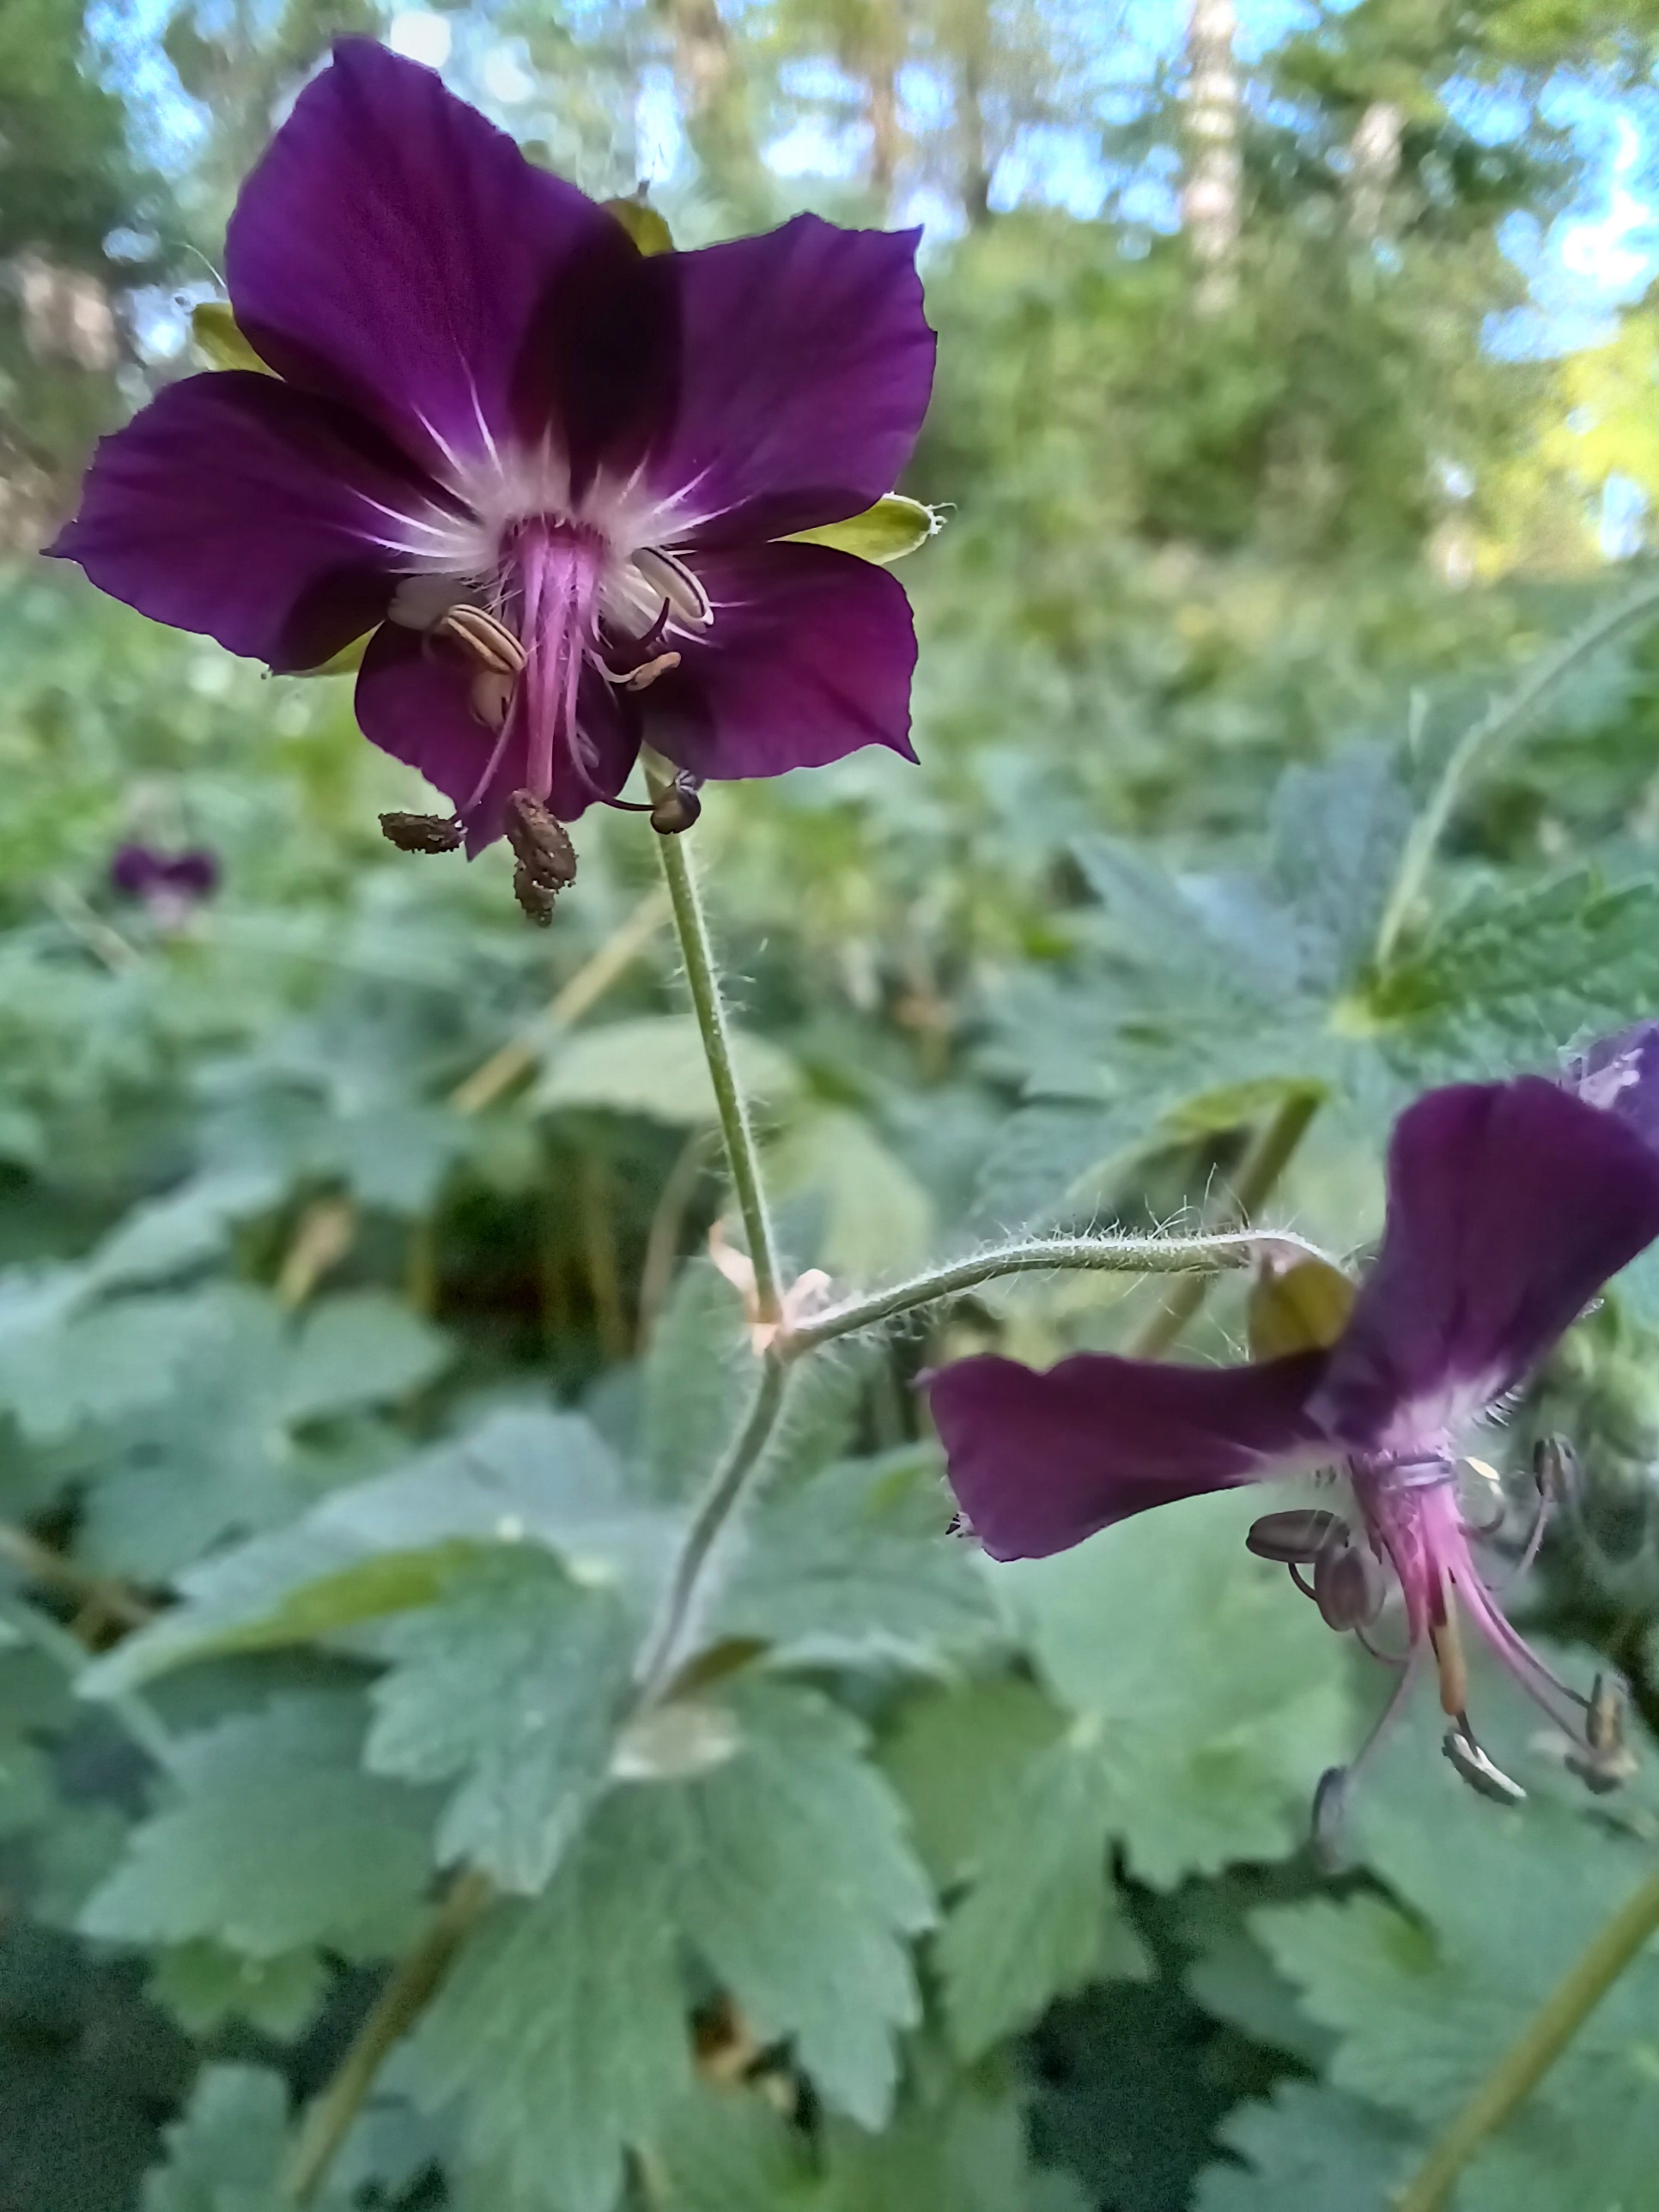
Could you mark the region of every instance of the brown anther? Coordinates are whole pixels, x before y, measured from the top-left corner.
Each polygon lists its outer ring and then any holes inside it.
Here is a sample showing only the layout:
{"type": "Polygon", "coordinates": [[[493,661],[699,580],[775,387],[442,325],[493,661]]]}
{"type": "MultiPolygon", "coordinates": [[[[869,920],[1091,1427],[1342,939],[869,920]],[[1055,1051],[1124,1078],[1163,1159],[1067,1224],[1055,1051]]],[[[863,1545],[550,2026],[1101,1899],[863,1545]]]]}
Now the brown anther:
{"type": "Polygon", "coordinates": [[[1332,1512],[1306,1509],[1275,1512],[1262,1516],[1253,1523],[1245,1538],[1247,1549],[1256,1556],[1282,1565],[1313,1563],[1331,1541],[1346,1541],[1349,1533],[1346,1524],[1332,1512]]]}
{"type": "Polygon", "coordinates": [[[483,610],[462,601],[448,608],[435,625],[436,630],[458,643],[486,670],[516,678],[526,667],[526,655],[520,641],[501,621],[483,610]]]}
{"type": "Polygon", "coordinates": [[[392,811],[380,813],[379,818],[382,834],[401,852],[419,854],[438,854],[456,850],[464,840],[464,826],[458,818],[392,811]]]}
{"type": "Polygon", "coordinates": [[[1468,1700],[1468,1678],[1467,1663],[1455,1614],[1448,1607],[1441,1620],[1430,1626],[1429,1634],[1438,1671],[1441,1705],[1447,1716],[1456,1720],[1464,1711],[1468,1700]]]}
{"type": "Polygon", "coordinates": [[[519,863],[536,882],[553,895],[573,882],[577,873],[577,856],[565,826],[528,790],[520,789],[510,794],[506,810],[505,833],[519,863]]]}
{"type": "Polygon", "coordinates": [[[1527,1794],[1523,1788],[1498,1768],[1474,1739],[1462,1714],[1453,1716],[1457,1724],[1447,1731],[1443,1741],[1443,1753],[1464,1782],[1478,1794],[1496,1803],[1512,1806],[1523,1802],[1527,1794]]]}
{"type": "Polygon", "coordinates": [[[549,927],[552,920],[556,892],[541,881],[520,862],[514,868],[513,884],[514,896],[522,910],[530,920],[539,927],[549,927]]]}
{"type": "Polygon", "coordinates": [[[649,817],[652,828],[663,836],[679,835],[693,826],[701,815],[701,800],[694,786],[684,778],[678,778],[653,801],[649,817]]]}
{"type": "Polygon", "coordinates": [[[1312,1583],[1315,1600],[1325,1625],[1341,1632],[1373,1620],[1380,1608],[1382,1594],[1378,1577],[1368,1553],[1343,1538],[1327,1544],[1314,1562],[1312,1583]]]}

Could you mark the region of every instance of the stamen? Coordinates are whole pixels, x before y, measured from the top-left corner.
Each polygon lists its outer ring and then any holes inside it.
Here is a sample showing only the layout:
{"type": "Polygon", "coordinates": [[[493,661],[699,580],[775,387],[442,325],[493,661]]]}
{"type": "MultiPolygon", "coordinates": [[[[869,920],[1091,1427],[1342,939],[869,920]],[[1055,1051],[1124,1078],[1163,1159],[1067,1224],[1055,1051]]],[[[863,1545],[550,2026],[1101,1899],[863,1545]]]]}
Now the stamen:
{"type": "Polygon", "coordinates": [[[1258,1518],[1250,1527],[1245,1540],[1247,1549],[1259,1558],[1285,1565],[1314,1563],[1330,1541],[1348,1541],[1351,1534],[1347,1524],[1334,1514],[1325,1510],[1309,1509],[1275,1512],[1258,1518]]]}
{"type": "Polygon", "coordinates": [[[701,802],[697,789],[698,780],[683,769],[650,806],[651,826],[659,836],[678,836],[695,825],[701,815],[701,802]]]}
{"type": "Polygon", "coordinates": [[[1342,1540],[1327,1545],[1314,1563],[1313,1593],[1325,1625],[1340,1632],[1353,1629],[1374,1618],[1381,1606],[1382,1590],[1369,1554],[1347,1540],[1345,1531],[1342,1540]]]}
{"type": "Polygon", "coordinates": [[[1553,1503],[1568,1503],[1576,1494],[1579,1486],[1579,1470],[1576,1455],[1567,1438],[1558,1434],[1541,1437],[1534,1446],[1532,1462],[1534,1479],[1540,1497],[1553,1503]]]}
{"type": "Polygon", "coordinates": [[[438,854],[457,850],[464,837],[464,824],[457,818],[393,811],[380,813],[379,821],[383,834],[399,851],[415,854],[438,854]]]}
{"type": "Polygon", "coordinates": [[[1571,1743],[1565,1755],[1565,1765],[1595,1793],[1601,1796],[1617,1790],[1635,1775],[1638,1764],[1624,1735],[1627,1698],[1622,1683],[1613,1677],[1598,1674],[1593,1686],[1585,1724],[1586,1746],[1571,1743]]]}
{"type": "Polygon", "coordinates": [[[1454,1716],[1456,1725],[1448,1730],[1443,1741],[1443,1753],[1468,1785],[1488,1801],[1511,1807],[1525,1802],[1527,1791],[1497,1766],[1474,1738],[1465,1715],[1461,1712],[1454,1716]]]}
{"type": "Polygon", "coordinates": [[[1496,1535],[1503,1526],[1507,1511],[1500,1478],[1488,1462],[1471,1456],[1466,1456],[1458,1462],[1459,1471],[1468,1470],[1478,1479],[1494,1510],[1489,1520],[1474,1519],[1466,1511],[1460,1497],[1459,1511],[1472,1533],[1485,1539],[1496,1535]]]}
{"type": "Polygon", "coordinates": [[[511,710],[517,679],[503,672],[481,669],[471,679],[469,696],[471,710],[477,720],[495,733],[502,730],[511,710]]]}
{"type": "Polygon", "coordinates": [[[500,621],[483,609],[463,601],[448,608],[435,626],[438,632],[455,641],[488,671],[515,679],[526,665],[526,653],[517,636],[500,621]]]}
{"type": "Polygon", "coordinates": [[[1442,1710],[1453,1719],[1462,1715],[1468,1702],[1468,1668],[1456,1617],[1443,1583],[1440,1591],[1440,1615],[1429,1627],[1429,1638],[1438,1672],[1442,1710]]]}
{"type": "Polygon", "coordinates": [[[1346,1766],[1326,1770],[1316,1787],[1312,1807],[1310,1843],[1316,1862],[1324,1873],[1340,1872],[1343,1863],[1342,1832],[1356,1784],[1407,1706],[1418,1672],[1414,1656],[1401,1670],[1392,1692],[1356,1757],[1346,1766]]]}
{"type": "Polygon", "coordinates": [[[628,672],[618,673],[601,665],[601,672],[606,681],[620,690],[632,693],[643,691],[659,678],[681,665],[682,657],[679,653],[672,651],[662,653],[628,672]]]}
{"type": "Polygon", "coordinates": [[[659,549],[644,547],[633,555],[633,566],[651,586],[663,597],[684,622],[705,629],[713,623],[714,611],[703,587],[693,572],[676,556],[659,549]]]}
{"type": "Polygon", "coordinates": [[[514,896],[526,917],[538,926],[544,927],[551,924],[556,893],[532,874],[520,861],[515,867],[512,882],[514,896]]]}
{"type": "Polygon", "coordinates": [[[577,856],[565,826],[530,791],[520,789],[510,795],[506,813],[505,833],[520,866],[553,896],[573,883],[577,872],[577,856]]]}

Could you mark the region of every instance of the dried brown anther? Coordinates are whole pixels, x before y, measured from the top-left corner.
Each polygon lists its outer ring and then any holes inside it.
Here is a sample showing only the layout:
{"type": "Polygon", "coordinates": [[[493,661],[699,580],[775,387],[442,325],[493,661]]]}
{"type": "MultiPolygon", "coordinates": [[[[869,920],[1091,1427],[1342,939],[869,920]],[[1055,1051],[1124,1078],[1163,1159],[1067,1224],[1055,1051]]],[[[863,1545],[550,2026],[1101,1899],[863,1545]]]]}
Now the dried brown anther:
{"type": "Polygon", "coordinates": [[[440,854],[459,849],[464,836],[464,825],[458,818],[394,811],[380,813],[379,819],[383,836],[400,851],[418,854],[440,854]]]}
{"type": "Polygon", "coordinates": [[[566,828],[541,801],[522,788],[510,795],[506,811],[505,833],[517,860],[514,878],[514,893],[523,912],[539,927],[550,923],[556,895],[575,879],[578,859],[566,828]]]}

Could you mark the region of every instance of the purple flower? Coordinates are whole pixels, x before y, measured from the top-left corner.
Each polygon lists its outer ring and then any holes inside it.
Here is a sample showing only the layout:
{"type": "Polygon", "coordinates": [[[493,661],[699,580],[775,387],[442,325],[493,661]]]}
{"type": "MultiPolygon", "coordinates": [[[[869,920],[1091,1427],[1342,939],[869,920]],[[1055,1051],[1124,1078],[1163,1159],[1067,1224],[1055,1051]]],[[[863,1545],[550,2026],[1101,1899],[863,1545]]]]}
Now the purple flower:
{"type": "Polygon", "coordinates": [[[829,547],[777,541],[860,514],[888,492],[909,454],[929,396],[934,352],[914,260],[917,234],[846,231],[805,215],[765,235],[696,252],[645,257],[615,216],[543,170],[423,68],[353,39],[305,91],[243,189],[227,234],[227,283],[239,329],[272,372],[221,370],[173,384],[98,450],[77,515],[51,548],[138,611],[287,672],[314,669],[373,630],[356,684],[356,715],[367,735],[448,796],[471,852],[503,833],[511,795],[524,790],[564,821],[618,793],[645,739],[695,778],[766,776],[880,742],[906,755],[915,637],[904,592],[884,570],[829,547]]]}
{"type": "Polygon", "coordinates": [[[107,872],[110,886],[123,896],[144,903],[158,918],[170,922],[185,919],[196,906],[216,893],[222,872],[216,854],[205,848],[193,848],[170,854],[137,842],[122,844],[112,855],[107,872]]]}
{"type": "MultiPolygon", "coordinates": [[[[1467,1781],[1494,1797],[1520,1795],[1481,1751],[1468,1724],[1462,1621],[1467,1621],[1571,1740],[1571,1761],[1595,1786],[1610,1786],[1626,1765],[1612,1692],[1582,1698],[1557,1679],[1516,1632],[1476,1563],[1475,1545],[1497,1528],[1466,1509],[1459,1468],[1460,1432],[1515,1389],[1608,1279],[1659,1234],[1659,1023],[1590,1047],[1555,1084],[1536,1077],[1444,1088],[1422,1097],[1395,1124],[1388,1161],[1386,1225],[1380,1249],[1335,1342],[1238,1368],[1210,1370],[1081,1353],[1041,1374],[1000,1357],[971,1358],[933,1377],[930,1394],[955,1492],[969,1528],[993,1556],[1007,1559],[1057,1553],[1140,1510],[1296,1468],[1344,1469],[1352,1517],[1326,1510],[1273,1513],[1255,1524],[1250,1549],[1286,1565],[1334,1627],[1352,1630],[1400,1670],[1398,1686],[1372,1744],[1431,1657],[1450,1725],[1444,1747],[1467,1781]],[[1391,1588],[1402,1601],[1407,1650],[1396,1656],[1371,1644],[1367,1632],[1391,1588]]],[[[1354,1768],[1327,1775],[1316,1810],[1316,1834],[1330,1843],[1354,1768]]],[[[1537,1514],[1520,1565],[1534,1557],[1562,1453],[1546,1449],[1537,1514]]]]}

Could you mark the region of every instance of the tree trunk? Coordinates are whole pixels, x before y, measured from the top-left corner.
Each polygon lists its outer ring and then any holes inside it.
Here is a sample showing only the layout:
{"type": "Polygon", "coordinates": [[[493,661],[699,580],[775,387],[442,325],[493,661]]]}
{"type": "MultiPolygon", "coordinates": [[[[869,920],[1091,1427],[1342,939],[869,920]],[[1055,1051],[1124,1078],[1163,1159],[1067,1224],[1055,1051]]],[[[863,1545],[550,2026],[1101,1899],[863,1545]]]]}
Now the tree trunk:
{"type": "Polygon", "coordinates": [[[1239,145],[1239,94],[1232,48],[1237,22],[1232,0],[1191,0],[1186,42],[1188,166],[1182,198],[1182,218],[1198,276],[1195,301],[1201,313],[1215,313],[1225,307],[1235,296],[1237,248],[1240,232],[1241,161],[1239,145]]]}
{"type": "Polygon", "coordinates": [[[1349,216],[1354,235],[1368,242],[1375,240],[1380,233],[1388,193],[1400,168],[1404,114],[1398,103],[1376,100],[1364,111],[1350,142],[1349,216]]]}

